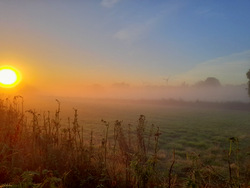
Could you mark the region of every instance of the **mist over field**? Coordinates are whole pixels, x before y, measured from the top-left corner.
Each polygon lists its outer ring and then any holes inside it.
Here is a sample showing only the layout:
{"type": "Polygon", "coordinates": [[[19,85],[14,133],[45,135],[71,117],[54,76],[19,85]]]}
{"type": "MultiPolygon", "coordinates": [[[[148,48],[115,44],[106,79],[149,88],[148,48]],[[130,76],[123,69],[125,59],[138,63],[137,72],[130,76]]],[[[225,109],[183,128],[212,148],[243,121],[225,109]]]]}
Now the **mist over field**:
{"type": "Polygon", "coordinates": [[[246,84],[239,85],[235,86],[231,85],[215,87],[209,87],[189,86],[185,85],[181,86],[166,86],[150,85],[135,87],[123,84],[117,85],[110,88],[98,88],[93,91],[83,91],[82,94],[83,97],[90,97],[118,99],[170,99],[190,101],[194,101],[198,100],[205,101],[217,102],[234,101],[248,102],[249,100],[246,89],[247,88],[246,84]]]}
{"type": "Polygon", "coordinates": [[[183,84],[182,86],[153,85],[148,84],[148,85],[135,86],[131,85],[122,82],[120,83],[116,83],[110,86],[93,85],[85,87],[80,87],[77,89],[60,89],[53,92],[45,92],[40,90],[33,87],[25,87],[20,89],[17,93],[30,97],[41,96],[62,97],[82,98],[101,99],[143,99],[147,100],[167,99],[171,99],[189,101],[195,101],[199,100],[202,101],[219,102],[236,101],[245,102],[249,102],[249,98],[247,92],[247,84],[235,85],[222,85],[214,87],[214,86],[191,85],[191,86],[183,84]]]}

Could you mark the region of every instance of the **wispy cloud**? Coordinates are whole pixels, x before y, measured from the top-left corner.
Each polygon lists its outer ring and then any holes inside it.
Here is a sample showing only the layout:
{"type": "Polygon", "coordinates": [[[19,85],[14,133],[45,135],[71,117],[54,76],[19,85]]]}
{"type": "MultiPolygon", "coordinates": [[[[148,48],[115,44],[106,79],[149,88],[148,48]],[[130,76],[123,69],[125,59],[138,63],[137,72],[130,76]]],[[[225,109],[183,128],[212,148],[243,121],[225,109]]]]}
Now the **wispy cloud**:
{"type": "Polygon", "coordinates": [[[154,26],[163,15],[161,14],[160,14],[153,17],[146,19],[145,20],[145,21],[137,23],[134,23],[123,28],[116,32],[113,37],[118,40],[122,41],[122,42],[131,44],[138,40],[142,39],[152,30],[154,26]]]}
{"type": "Polygon", "coordinates": [[[194,12],[197,16],[201,16],[207,18],[225,18],[225,15],[222,13],[215,10],[211,8],[199,8],[194,12]]]}
{"type": "Polygon", "coordinates": [[[206,9],[195,10],[197,11],[195,13],[199,15],[203,15],[210,14],[212,12],[211,9],[206,8],[206,9]]]}
{"type": "Polygon", "coordinates": [[[192,69],[182,74],[175,77],[177,82],[184,82],[193,83],[207,78],[212,76],[217,78],[218,79],[224,84],[241,84],[247,82],[246,77],[245,75],[249,68],[250,50],[239,53],[235,53],[228,56],[221,57],[204,62],[196,66],[192,69]]]}
{"type": "Polygon", "coordinates": [[[114,34],[114,38],[127,43],[132,43],[138,39],[143,37],[150,28],[150,26],[146,24],[136,24],[127,27],[120,30],[114,34]]]}
{"type": "Polygon", "coordinates": [[[109,8],[113,7],[114,5],[120,1],[121,0],[102,0],[101,3],[102,6],[109,8]]]}
{"type": "Polygon", "coordinates": [[[153,30],[156,25],[160,23],[164,20],[165,25],[168,19],[173,17],[180,9],[183,5],[179,3],[163,3],[161,7],[157,7],[147,14],[145,14],[145,17],[138,22],[138,21],[125,26],[121,28],[113,35],[114,38],[123,42],[128,43],[132,43],[140,39],[144,39],[144,37],[148,35],[151,30],[153,30]]]}

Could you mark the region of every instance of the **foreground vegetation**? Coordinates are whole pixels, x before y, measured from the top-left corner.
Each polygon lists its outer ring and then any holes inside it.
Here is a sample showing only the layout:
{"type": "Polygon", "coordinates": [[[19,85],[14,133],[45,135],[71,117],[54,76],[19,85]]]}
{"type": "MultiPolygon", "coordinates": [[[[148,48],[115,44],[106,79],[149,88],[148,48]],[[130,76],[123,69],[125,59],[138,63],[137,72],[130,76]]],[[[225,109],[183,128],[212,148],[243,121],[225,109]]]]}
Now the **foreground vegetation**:
{"type": "MultiPolygon", "coordinates": [[[[227,126],[218,126],[219,121],[215,121],[210,127],[205,121],[197,120],[198,124],[190,124],[189,120],[198,117],[194,115],[178,117],[179,121],[174,130],[172,126],[159,126],[152,124],[148,124],[145,116],[141,114],[135,125],[125,123],[119,120],[114,121],[100,120],[99,128],[103,133],[97,136],[93,129],[86,131],[79,122],[77,109],[74,109],[73,119],[68,118],[67,123],[62,123],[61,103],[57,100],[57,108],[54,113],[46,112],[39,114],[34,110],[24,110],[22,96],[15,96],[13,100],[0,100],[0,187],[38,187],[42,188],[51,187],[170,187],[250,187],[249,136],[238,135],[236,130],[235,135],[229,137],[230,134],[219,135],[223,132],[227,132],[226,127],[231,123],[236,123],[241,121],[229,122],[225,119],[219,119],[227,126]],[[217,128],[216,133],[211,132],[217,128]]],[[[243,132],[250,130],[240,126],[236,129],[242,128],[243,132]]],[[[173,119],[169,118],[167,124],[171,125],[173,119]]],[[[159,115],[158,124],[163,124],[159,115]]]]}

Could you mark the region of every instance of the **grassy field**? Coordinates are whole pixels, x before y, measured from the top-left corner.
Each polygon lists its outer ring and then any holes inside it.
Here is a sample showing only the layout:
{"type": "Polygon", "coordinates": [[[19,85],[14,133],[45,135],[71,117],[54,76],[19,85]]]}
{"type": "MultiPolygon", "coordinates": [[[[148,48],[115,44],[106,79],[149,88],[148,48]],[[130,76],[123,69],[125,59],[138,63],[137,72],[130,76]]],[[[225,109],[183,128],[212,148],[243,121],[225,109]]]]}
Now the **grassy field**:
{"type": "Polygon", "coordinates": [[[211,106],[202,104],[181,102],[176,104],[159,101],[86,100],[79,101],[66,99],[58,101],[52,100],[42,101],[35,103],[23,105],[23,98],[19,96],[10,100],[1,100],[1,113],[0,120],[1,124],[0,147],[0,182],[2,186],[19,187],[129,187],[248,187],[250,179],[250,144],[250,111],[245,107],[236,109],[220,108],[217,104],[211,106]]]}

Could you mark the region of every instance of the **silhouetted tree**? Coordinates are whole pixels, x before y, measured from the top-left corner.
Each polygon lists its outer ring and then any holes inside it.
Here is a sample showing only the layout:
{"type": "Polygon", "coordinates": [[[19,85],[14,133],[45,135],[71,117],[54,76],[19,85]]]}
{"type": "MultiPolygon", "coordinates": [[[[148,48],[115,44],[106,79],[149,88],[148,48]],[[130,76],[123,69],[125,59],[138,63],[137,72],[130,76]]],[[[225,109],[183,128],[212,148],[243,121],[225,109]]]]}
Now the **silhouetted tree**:
{"type": "Polygon", "coordinates": [[[205,81],[201,81],[196,84],[196,86],[209,87],[217,87],[221,86],[221,84],[219,80],[217,78],[213,77],[208,77],[205,81]]]}
{"type": "Polygon", "coordinates": [[[205,80],[205,84],[209,86],[217,86],[215,87],[220,86],[221,86],[220,82],[217,78],[213,77],[209,77],[205,80]]]}
{"type": "Polygon", "coordinates": [[[247,78],[249,79],[248,84],[248,94],[250,98],[250,68],[249,70],[246,74],[247,78]]]}

